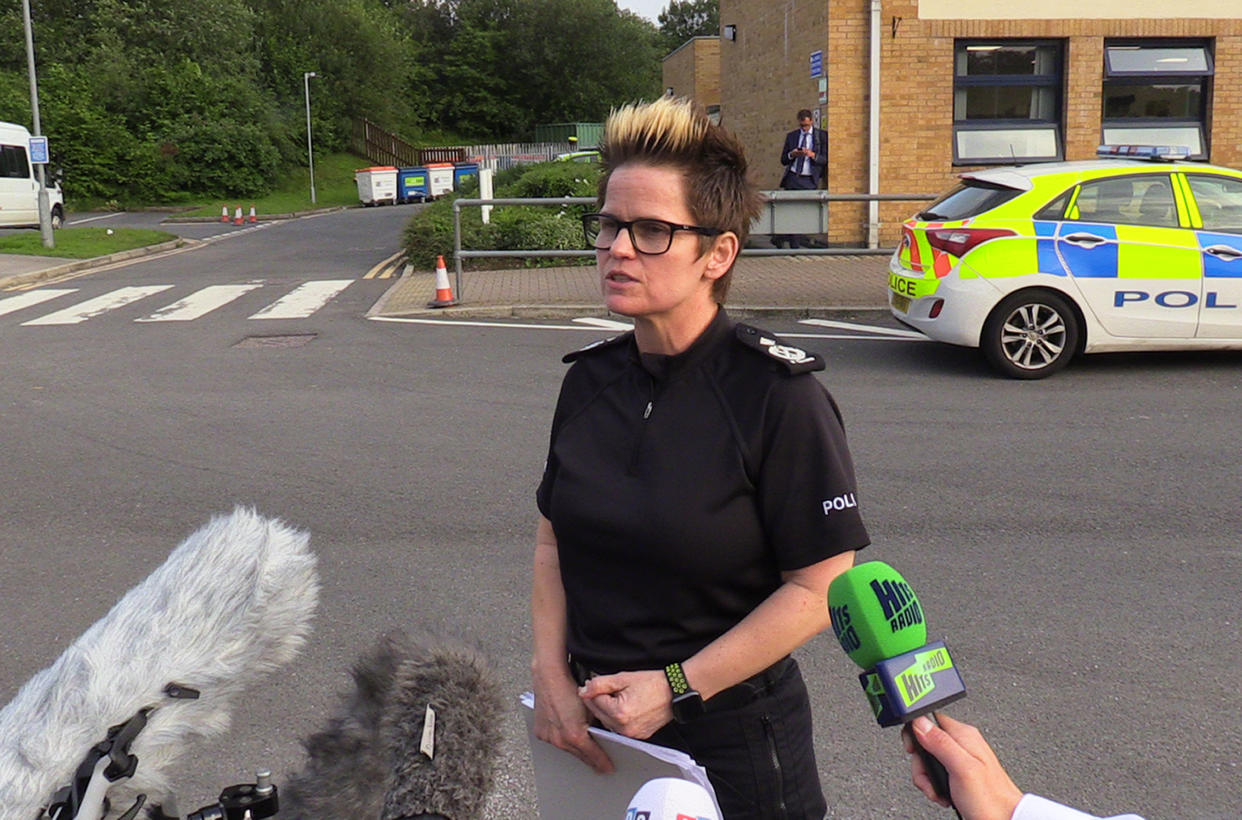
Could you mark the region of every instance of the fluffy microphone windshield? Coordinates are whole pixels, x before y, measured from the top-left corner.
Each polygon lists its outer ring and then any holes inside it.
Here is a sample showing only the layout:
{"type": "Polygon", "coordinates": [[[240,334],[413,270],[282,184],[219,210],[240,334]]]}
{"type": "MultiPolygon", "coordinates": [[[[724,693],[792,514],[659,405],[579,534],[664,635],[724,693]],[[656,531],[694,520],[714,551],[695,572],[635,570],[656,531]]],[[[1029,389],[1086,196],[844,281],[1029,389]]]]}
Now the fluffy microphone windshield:
{"type": "Polygon", "coordinates": [[[318,578],[307,534],[239,507],[230,515],[216,517],[176,548],[165,562],[84,633],[50,667],[35,675],[0,713],[0,814],[5,818],[35,818],[57,788],[68,785],[78,764],[94,744],[103,740],[106,728],[123,722],[145,707],[157,706],[131,748],[140,761],[134,778],[113,788],[114,805],[131,805],[134,793],[145,793],[153,805],[173,797],[166,769],[186,749],[187,743],[225,731],[233,698],[258,679],[293,658],[305,640],[318,597],[318,578]],[[172,700],[161,691],[170,681],[196,689],[202,694],[196,700],[172,700]]]}
{"type": "Polygon", "coordinates": [[[359,660],[353,671],[354,689],[326,729],[306,741],[309,763],[281,792],[281,816],[296,820],[352,819],[399,820],[429,816],[451,820],[481,819],[498,753],[503,704],[493,670],[479,650],[458,640],[425,634],[413,638],[399,631],[384,635],[373,652],[359,660]],[[424,735],[431,735],[433,747],[423,746],[424,735]],[[428,720],[428,706],[435,716],[428,720]]]}

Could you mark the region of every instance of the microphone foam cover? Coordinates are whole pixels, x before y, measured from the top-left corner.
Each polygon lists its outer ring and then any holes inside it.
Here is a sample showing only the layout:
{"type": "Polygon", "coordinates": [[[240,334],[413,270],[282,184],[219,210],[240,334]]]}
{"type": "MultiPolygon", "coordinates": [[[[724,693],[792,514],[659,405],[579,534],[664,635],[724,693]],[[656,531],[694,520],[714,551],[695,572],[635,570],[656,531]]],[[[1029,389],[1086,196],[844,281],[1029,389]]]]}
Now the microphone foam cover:
{"type": "Polygon", "coordinates": [[[829,586],[828,603],[834,631],[843,649],[856,664],[864,669],[870,669],[880,661],[917,649],[927,643],[927,630],[921,606],[914,592],[899,572],[880,560],[856,565],[836,577],[829,586]]]}

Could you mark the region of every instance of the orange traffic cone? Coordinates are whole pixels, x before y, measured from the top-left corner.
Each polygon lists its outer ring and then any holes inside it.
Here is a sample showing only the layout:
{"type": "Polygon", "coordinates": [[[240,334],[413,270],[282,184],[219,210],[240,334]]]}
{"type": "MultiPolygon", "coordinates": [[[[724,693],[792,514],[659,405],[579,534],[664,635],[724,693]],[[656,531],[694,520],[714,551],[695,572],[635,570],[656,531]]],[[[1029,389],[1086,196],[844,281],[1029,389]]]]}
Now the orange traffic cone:
{"type": "Polygon", "coordinates": [[[257,217],[255,207],[253,204],[250,205],[248,221],[251,223],[257,223],[257,217]]]}
{"type": "Polygon", "coordinates": [[[233,220],[233,224],[239,226],[243,224],[243,219],[242,210],[240,205],[238,205],[235,211],[235,215],[233,220]]]}
{"type": "Polygon", "coordinates": [[[436,290],[435,299],[428,303],[428,307],[435,308],[442,308],[458,304],[458,300],[454,298],[443,256],[438,254],[436,266],[436,290]]]}
{"type": "Polygon", "coordinates": [[[221,222],[227,224],[229,221],[228,210],[227,205],[222,205],[222,211],[221,222]]]}

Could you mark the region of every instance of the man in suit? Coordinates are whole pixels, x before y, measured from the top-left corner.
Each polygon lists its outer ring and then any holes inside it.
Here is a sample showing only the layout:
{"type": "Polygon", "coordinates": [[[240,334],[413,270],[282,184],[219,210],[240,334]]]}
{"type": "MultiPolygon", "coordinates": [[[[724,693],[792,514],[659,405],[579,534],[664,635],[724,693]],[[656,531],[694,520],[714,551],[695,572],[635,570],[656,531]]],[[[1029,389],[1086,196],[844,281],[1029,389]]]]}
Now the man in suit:
{"type": "MultiPolygon", "coordinates": [[[[804,108],[797,113],[799,127],[786,135],[780,161],[786,168],[779,187],[788,190],[813,190],[818,188],[820,180],[825,177],[827,162],[827,136],[824,130],[813,127],[812,111],[804,108]]],[[[776,236],[778,246],[784,239],[793,249],[809,243],[805,236],[776,236]]]]}

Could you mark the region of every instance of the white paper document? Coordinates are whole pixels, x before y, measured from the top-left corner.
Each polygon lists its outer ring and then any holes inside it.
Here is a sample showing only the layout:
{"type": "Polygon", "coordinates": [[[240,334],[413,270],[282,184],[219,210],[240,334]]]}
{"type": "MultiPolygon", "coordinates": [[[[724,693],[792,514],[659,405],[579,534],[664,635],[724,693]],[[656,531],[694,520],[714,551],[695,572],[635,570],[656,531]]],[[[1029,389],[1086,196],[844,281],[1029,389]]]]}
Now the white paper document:
{"type": "Polygon", "coordinates": [[[616,772],[600,775],[573,755],[536,738],[533,731],[534,697],[530,691],[520,697],[526,721],[536,782],[539,817],[543,820],[624,820],[630,800],[642,785],[655,778],[676,777],[702,785],[716,802],[715,793],[703,767],[698,765],[692,757],[681,751],[626,737],[604,729],[593,727],[589,730],[613,762],[616,772]]]}

